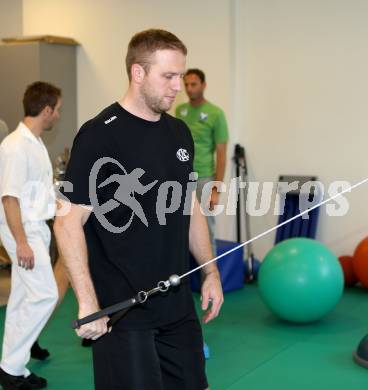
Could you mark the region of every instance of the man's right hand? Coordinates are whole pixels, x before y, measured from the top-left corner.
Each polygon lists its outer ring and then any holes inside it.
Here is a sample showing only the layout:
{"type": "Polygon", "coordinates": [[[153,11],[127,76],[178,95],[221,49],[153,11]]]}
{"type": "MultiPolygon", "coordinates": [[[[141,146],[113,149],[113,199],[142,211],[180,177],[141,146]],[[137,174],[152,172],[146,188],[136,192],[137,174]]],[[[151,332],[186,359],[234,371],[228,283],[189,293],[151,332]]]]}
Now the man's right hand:
{"type": "Polygon", "coordinates": [[[16,251],[17,258],[19,266],[27,270],[30,270],[34,268],[34,255],[33,251],[27,242],[23,243],[17,244],[16,251]]]}
{"type": "MultiPolygon", "coordinates": [[[[107,327],[107,322],[110,320],[107,316],[83,325],[79,328],[75,330],[78,336],[85,339],[89,339],[96,340],[112,329],[107,327]]],[[[97,307],[91,307],[88,309],[83,309],[85,310],[80,309],[78,314],[78,318],[83,318],[91,314],[100,310],[100,308],[96,306],[97,307]]]]}

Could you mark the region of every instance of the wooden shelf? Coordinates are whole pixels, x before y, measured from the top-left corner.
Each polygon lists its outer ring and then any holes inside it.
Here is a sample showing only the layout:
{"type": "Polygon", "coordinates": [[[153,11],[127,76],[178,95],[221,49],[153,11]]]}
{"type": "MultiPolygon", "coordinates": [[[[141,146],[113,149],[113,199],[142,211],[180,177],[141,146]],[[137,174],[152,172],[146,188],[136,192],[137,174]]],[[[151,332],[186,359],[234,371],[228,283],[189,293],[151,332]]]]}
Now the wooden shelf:
{"type": "Polygon", "coordinates": [[[38,36],[27,36],[7,38],[3,38],[2,41],[7,44],[18,44],[36,42],[42,42],[52,44],[59,44],[76,46],[80,44],[75,40],[73,38],[63,37],[51,35],[40,35],[38,36]]]}

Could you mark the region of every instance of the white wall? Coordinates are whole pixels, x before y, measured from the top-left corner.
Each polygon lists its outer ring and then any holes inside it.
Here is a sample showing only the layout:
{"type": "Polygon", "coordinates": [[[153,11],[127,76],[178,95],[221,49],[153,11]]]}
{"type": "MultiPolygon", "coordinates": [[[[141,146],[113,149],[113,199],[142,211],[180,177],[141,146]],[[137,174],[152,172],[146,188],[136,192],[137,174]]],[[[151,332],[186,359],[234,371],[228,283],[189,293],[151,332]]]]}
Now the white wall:
{"type": "MultiPolygon", "coordinates": [[[[206,71],[208,78],[207,97],[224,108],[230,123],[231,133],[231,155],[234,141],[245,144],[248,154],[251,179],[275,182],[280,174],[315,174],[327,185],[336,179],[354,182],[367,176],[366,167],[368,80],[368,47],[365,42],[368,31],[368,2],[364,0],[226,0],[188,1],[181,3],[164,0],[149,1],[109,0],[54,0],[50,2],[39,0],[23,0],[23,31],[25,35],[42,34],[54,34],[73,37],[81,43],[78,55],[78,108],[80,124],[115,99],[119,99],[127,85],[123,61],[127,43],[134,32],[151,27],[160,27],[175,32],[189,48],[188,66],[198,66],[206,71]]],[[[350,212],[344,217],[328,217],[322,209],[318,236],[338,254],[351,253],[359,239],[368,233],[367,211],[364,206],[368,190],[366,185],[349,194],[350,212]]],[[[269,215],[252,219],[252,235],[276,224],[277,217],[269,215]]],[[[234,238],[233,219],[221,217],[218,224],[219,235],[226,238],[234,238]]],[[[256,243],[256,255],[261,258],[272,245],[274,236],[272,235],[256,243]]],[[[183,93],[177,102],[185,100],[183,93]]]]}
{"type": "Polygon", "coordinates": [[[134,33],[147,28],[156,27],[167,29],[179,36],[189,48],[188,65],[202,67],[207,71],[209,83],[208,98],[216,98],[216,102],[227,110],[229,97],[230,60],[227,54],[229,38],[229,3],[219,0],[210,0],[198,2],[191,0],[179,7],[174,2],[167,0],[146,1],[116,0],[54,0],[50,2],[35,0],[24,0],[24,35],[43,34],[53,34],[73,37],[81,43],[78,61],[79,123],[83,122],[113,100],[120,98],[127,85],[124,62],[127,44],[134,33]]]}
{"type": "MultiPolygon", "coordinates": [[[[241,141],[246,145],[250,160],[252,178],[261,181],[275,181],[280,174],[318,175],[321,181],[327,185],[334,180],[347,180],[353,183],[368,176],[367,152],[368,136],[368,117],[367,113],[368,91],[368,47],[366,43],[368,32],[368,3],[364,0],[328,0],[324,1],[284,0],[236,0],[236,44],[237,62],[235,75],[237,82],[235,93],[236,109],[234,122],[241,141]]],[[[359,239],[368,233],[367,207],[368,185],[357,189],[349,196],[350,210],[345,217],[328,217],[322,209],[319,231],[319,238],[328,244],[338,255],[352,252],[359,239]]],[[[274,225],[277,217],[269,216],[252,218],[253,232],[256,233],[274,225]]],[[[256,243],[257,254],[261,257],[272,246],[273,235],[256,243]]]]}
{"type": "MultiPolygon", "coordinates": [[[[23,0],[23,25],[24,35],[49,34],[74,37],[81,45],[77,55],[78,101],[78,120],[81,124],[113,101],[119,99],[125,90],[128,82],[124,65],[124,59],[128,42],[134,33],[152,27],[167,29],[177,35],[186,45],[188,49],[187,67],[198,67],[203,69],[206,73],[208,87],[206,93],[207,98],[223,108],[229,119],[231,126],[230,103],[232,68],[229,43],[231,39],[231,2],[220,0],[189,0],[181,4],[168,0],[141,0],[137,1],[127,0],[55,0],[47,2],[39,0],[23,0]]],[[[232,238],[233,219],[220,216],[217,227],[219,236],[232,238]]],[[[183,91],[177,98],[177,104],[187,100],[183,91]]]]}
{"type": "Polygon", "coordinates": [[[23,7],[22,0],[11,0],[13,1],[5,0],[0,0],[0,39],[3,38],[21,36],[23,27],[22,14],[23,7]]]}

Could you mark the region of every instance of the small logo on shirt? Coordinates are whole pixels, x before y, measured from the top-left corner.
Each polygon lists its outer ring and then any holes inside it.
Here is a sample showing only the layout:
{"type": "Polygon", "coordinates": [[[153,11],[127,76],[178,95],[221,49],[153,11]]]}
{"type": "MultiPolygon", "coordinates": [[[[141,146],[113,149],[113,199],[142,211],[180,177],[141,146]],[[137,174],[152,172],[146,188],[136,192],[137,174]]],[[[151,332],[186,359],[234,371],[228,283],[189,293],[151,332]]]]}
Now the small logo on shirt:
{"type": "Polygon", "coordinates": [[[199,116],[201,121],[203,121],[207,120],[208,116],[208,114],[206,113],[201,112],[199,116]]]}
{"type": "Polygon", "coordinates": [[[109,124],[110,123],[114,120],[117,119],[117,115],[116,117],[115,115],[111,117],[105,121],[104,122],[105,124],[109,124]]]}
{"type": "Polygon", "coordinates": [[[189,154],[187,150],[182,148],[181,148],[177,151],[176,155],[179,160],[183,162],[185,162],[189,160],[189,154]]]}
{"type": "Polygon", "coordinates": [[[180,115],[183,116],[187,116],[188,112],[189,111],[185,108],[184,108],[180,110],[180,115]]]}

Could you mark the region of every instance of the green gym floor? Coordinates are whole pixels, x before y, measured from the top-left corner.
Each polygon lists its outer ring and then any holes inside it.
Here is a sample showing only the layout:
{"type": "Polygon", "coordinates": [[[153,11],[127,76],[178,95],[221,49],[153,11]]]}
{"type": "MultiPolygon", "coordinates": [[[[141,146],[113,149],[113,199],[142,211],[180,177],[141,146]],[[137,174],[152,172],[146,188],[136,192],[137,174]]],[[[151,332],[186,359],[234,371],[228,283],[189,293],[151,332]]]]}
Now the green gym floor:
{"type": "MultiPolygon", "coordinates": [[[[207,372],[212,390],[323,390],[329,389],[340,390],[362,390],[368,388],[368,370],[354,364],[352,354],[361,338],[368,332],[368,292],[358,288],[347,290],[339,304],[333,312],[320,322],[308,325],[294,325],[280,321],[271,314],[261,301],[256,286],[247,284],[244,289],[226,294],[221,316],[204,327],[205,339],[210,348],[211,356],[207,363],[207,372]]],[[[40,345],[48,348],[53,356],[46,362],[31,361],[29,368],[49,380],[49,390],[84,390],[93,389],[90,348],[80,348],[80,341],[69,327],[70,320],[75,318],[76,306],[73,294],[70,290],[61,306],[60,306],[40,338],[40,345]]],[[[0,312],[1,328],[3,325],[5,307],[1,307],[0,312]]]]}

